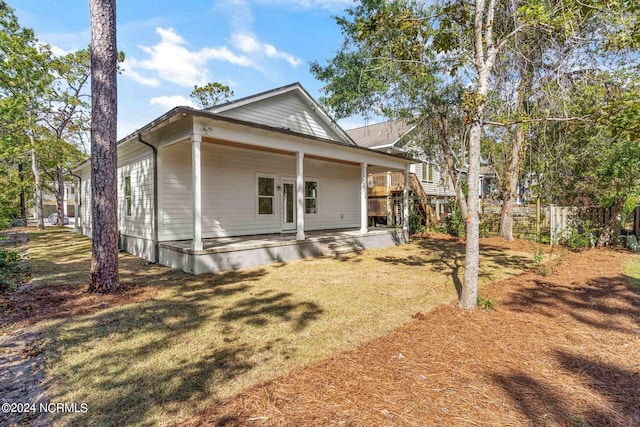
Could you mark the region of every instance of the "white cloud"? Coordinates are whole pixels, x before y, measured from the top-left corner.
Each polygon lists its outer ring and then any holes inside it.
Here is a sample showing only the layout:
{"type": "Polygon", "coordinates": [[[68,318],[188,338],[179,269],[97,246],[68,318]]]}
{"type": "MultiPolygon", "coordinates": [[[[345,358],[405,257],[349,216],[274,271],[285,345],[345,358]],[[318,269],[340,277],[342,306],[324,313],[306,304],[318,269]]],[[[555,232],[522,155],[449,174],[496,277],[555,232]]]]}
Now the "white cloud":
{"type": "Polygon", "coordinates": [[[258,3],[268,5],[276,5],[284,7],[290,7],[296,9],[309,10],[316,9],[322,9],[335,12],[342,11],[355,4],[354,0],[258,0],[258,3]]]}
{"type": "Polygon", "coordinates": [[[232,44],[237,48],[245,53],[260,56],[264,56],[275,59],[282,59],[286,61],[290,64],[295,67],[301,63],[300,59],[288,53],[280,51],[272,45],[260,42],[253,35],[246,33],[239,33],[232,36],[232,44]]]}
{"type": "Polygon", "coordinates": [[[145,77],[134,71],[134,67],[137,62],[131,63],[137,60],[126,58],[121,65],[121,68],[124,75],[141,84],[147,86],[156,87],[160,85],[160,81],[158,79],[150,77],[145,77]]]}
{"type": "Polygon", "coordinates": [[[260,41],[248,32],[235,34],[231,38],[231,46],[242,53],[235,53],[229,46],[213,47],[205,47],[199,50],[188,50],[186,40],[172,28],[157,27],[156,32],[160,37],[160,41],[152,46],[138,46],[142,51],[148,55],[147,59],[127,58],[122,67],[126,76],[141,84],[149,86],[159,86],[163,80],[185,87],[189,87],[206,84],[211,78],[207,65],[212,60],[224,61],[242,67],[251,67],[261,70],[261,61],[265,59],[284,60],[294,67],[300,64],[301,60],[293,55],[279,50],[274,46],[260,41]]]}
{"type": "Polygon", "coordinates": [[[57,46],[53,45],[49,45],[51,51],[54,56],[58,56],[59,57],[67,55],[71,51],[67,51],[57,46]]]}
{"type": "Polygon", "coordinates": [[[236,31],[248,31],[252,28],[254,20],[253,13],[248,3],[244,0],[218,0],[215,6],[228,21],[231,27],[236,31]]]}
{"type": "Polygon", "coordinates": [[[160,42],[153,46],[139,46],[142,51],[149,55],[147,59],[128,58],[124,66],[126,75],[139,83],[151,86],[158,86],[160,83],[159,79],[171,82],[184,87],[190,87],[196,84],[202,85],[211,80],[206,64],[211,60],[220,60],[241,66],[251,66],[253,62],[248,58],[240,55],[236,55],[226,47],[214,48],[207,47],[200,50],[191,51],[185,47],[186,42],[174,29],[157,27],[156,32],[160,37],[160,42]],[[143,70],[154,74],[158,77],[146,77],[140,74],[143,70]]]}
{"type": "Polygon", "coordinates": [[[153,106],[159,106],[166,110],[171,109],[178,106],[183,106],[196,107],[194,103],[189,99],[183,96],[179,95],[174,95],[172,96],[160,96],[150,99],[150,104],[153,106]]]}

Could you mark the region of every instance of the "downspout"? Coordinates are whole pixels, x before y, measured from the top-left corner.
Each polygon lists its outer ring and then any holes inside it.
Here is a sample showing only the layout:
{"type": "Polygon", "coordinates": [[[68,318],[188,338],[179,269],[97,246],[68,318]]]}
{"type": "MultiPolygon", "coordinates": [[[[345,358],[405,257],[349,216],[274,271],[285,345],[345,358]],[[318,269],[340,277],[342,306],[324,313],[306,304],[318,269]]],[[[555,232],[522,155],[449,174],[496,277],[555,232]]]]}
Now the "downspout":
{"type": "Polygon", "coordinates": [[[158,167],[157,148],[153,145],[147,142],[142,139],[142,134],[138,132],[138,141],[143,144],[151,148],[153,153],[153,175],[154,179],[153,184],[154,205],[153,220],[153,231],[154,257],[154,264],[158,263],[159,259],[159,247],[158,226],[159,222],[158,217],[158,167]]]}
{"type": "Polygon", "coordinates": [[[74,212],[75,217],[74,220],[76,231],[78,228],[78,218],[82,219],[80,215],[80,214],[82,210],[82,178],[79,176],[73,173],[69,170],[68,172],[70,176],[72,176],[78,179],[79,181],[79,187],[77,190],[78,203],[78,207],[77,212],[74,212]]]}

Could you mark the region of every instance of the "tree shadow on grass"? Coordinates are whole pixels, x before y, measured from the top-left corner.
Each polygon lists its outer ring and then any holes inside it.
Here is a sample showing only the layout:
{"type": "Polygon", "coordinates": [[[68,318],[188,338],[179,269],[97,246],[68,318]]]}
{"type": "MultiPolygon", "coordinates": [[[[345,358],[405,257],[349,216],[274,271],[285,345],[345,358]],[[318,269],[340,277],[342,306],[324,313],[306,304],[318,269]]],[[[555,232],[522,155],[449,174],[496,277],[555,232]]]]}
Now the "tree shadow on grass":
{"type": "Polygon", "coordinates": [[[287,324],[293,331],[302,331],[323,312],[314,302],[295,301],[290,294],[256,290],[252,283],[267,274],[265,270],[251,270],[195,276],[164,268],[166,273],[154,275],[150,282],[165,289],[162,299],[149,299],[135,304],[117,305],[90,315],[72,317],[50,322],[43,331],[50,360],[54,360],[53,379],[55,394],[49,396],[50,401],[76,401],[89,403],[88,414],[74,414],[66,421],[73,425],[115,425],[148,424],[159,416],[178,415],[177,411],[196,407],[204,400],[215,402],[217,392],[236,378],[258,367],[259,362],[273,356],[265,353],[278,351],[273,349],[280,339],[276,336],[255,337],[239,334],[234,322],[240,319],[249,324],[267,328],[272,325],[278,329],[287,324]]]}
{"type": "Polygon", "coordinates": [[[306,328],[307,325],[318,317],[323,311],[316,303],[310,302],[304,302],[296,303],[290,298],[293,294],[282,292],[277,293],[271,292],[262,292],[258,295],[246,298],[240,301],[232,308],[225,311],[219,318],[226,322],[241,319],[247,324],[257,326],[264,326],[268,324],[270,319],[275,318],[294,323],[293,331],[300,331],[306,328]]]}
{"type": "MultiPolygon", "coordinates": [[[[394,265],[403,265],[409,267],[418,267],[429,266],[431,270],[451,276],[456,291],[459,299],[462,291],[464,265],[465,265],[465,246],[457,241],[421,239],[417,243],[423,251],[421,256],[412,255],[404,257],[388,256],[376,258],[378,261],[390,263],[394,265]]],[[[484,262],[481,258],[481,268],[480,277],[486,277],[490,280],[496,270],[508,268],[522,270],[530,261],[527,257],[518,255],[506,255],[504,250],[484,246],[480,251],[481,257],[492,262],[484,262]]]]}

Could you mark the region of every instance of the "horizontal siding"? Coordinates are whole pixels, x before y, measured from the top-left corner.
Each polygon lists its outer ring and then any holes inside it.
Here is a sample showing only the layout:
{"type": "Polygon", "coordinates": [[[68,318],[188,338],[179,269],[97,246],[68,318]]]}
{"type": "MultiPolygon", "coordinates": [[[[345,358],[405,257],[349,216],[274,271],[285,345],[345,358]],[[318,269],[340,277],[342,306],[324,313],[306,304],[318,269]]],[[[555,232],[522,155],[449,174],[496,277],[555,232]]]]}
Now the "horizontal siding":
{"type": "Polygon", "coordinates": [[[154,207],[153,192],[153,152],[149,147],[139,143],[131,143],[118,150],[118,223],[120,234],[147,239],[153,239],[153,211],[154,207]],[[132,211],[130,216],[126,216],[125,181],[125,176],[131,176],[131,189],[132,211]]]}
{"type": "Polygon", "coordinates": [[[456,196],[450,179],[448,175],[443,177],[442,169],[435,164],[433,168],[433,181],[431,182],[422,180],[422,175],[423,163],[411,165],[411,172],[415,173],[418,178],[419,179],[424,190],[429,196],[437,195],[442,196],[456,196]]]}
{"type": "Polygon", "coordinates": [[[295,132],[301,133],[323,138],[335,140],[339,140],[334,130],[323,122],[301,96],[295,92],[288,92],[284,94],[252,103],[229,110],[220,114],[224,116],[266,125],[279,128],[285,128],[295,132]]]}
{"type": "MultiPolygon", "coordinates": [[[[257,216],[257,174],[274,175],[277,187],[286,178],[296,178],[296,157],[227,147],[204,143],[202,147],[202,183],[203,187],[202,218],[203,237],[213,237],[282,232],[282,192],[277,190],[274,202],[274,216],[257,216]]],[[[304,176],[318,181],[318,214],[305,216],[305,230],[313,230],[353,227],[359,226],[360,168],[351,166],[307,159],[304,165],[304,176]]],[[[191,193],[191,149],[189,143],[180,143],[162,152],[163,188],[161,203],[162,240],[188,239],[192,237],[191,193]]]]}
{"type": "Polygon", "coordinates": [[[318,179],[318,214],[312,215],[305,215],[305,230],[316,230],[336,228],[360,227],[360,168],[358,167],[314,160],[306,160],[304,170],[305,176],[318,179]]]}
{"type": "Polygon", "coordinates": [[[186,141],[159,149],[158,154],[161,173],[159,177],[160,183],[159,208],[159,240],[179,240],[192,238],[192,203],[191,150],[191,143],[186,141]]]}

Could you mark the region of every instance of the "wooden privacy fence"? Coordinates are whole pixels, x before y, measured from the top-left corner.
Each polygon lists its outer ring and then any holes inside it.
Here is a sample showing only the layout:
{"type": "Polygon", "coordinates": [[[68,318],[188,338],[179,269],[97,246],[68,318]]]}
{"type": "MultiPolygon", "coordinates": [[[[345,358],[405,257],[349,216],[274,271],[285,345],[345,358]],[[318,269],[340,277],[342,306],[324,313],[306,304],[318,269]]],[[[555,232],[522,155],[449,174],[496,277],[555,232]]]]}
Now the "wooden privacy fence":
{"type": "MultiPolygon", "coordinates": [[[[588,207],[576,207],[560,206],[550,205],[550,216],[551,240],[556,242],[563,233],[570,229],[578,226],[586,221],[589,221],[589,227],[593,229],[597,232],[601,231],[605,224],[611,220],[612,212],[612,207],[606,208],[596,206],[588,207]]],[[[618,222],[615,228],[620,231],[619,217],[618,222]]],[[[620,234],[618,230],[616,235],[620,234]]]]}
{"type": "MultiPolygon", "coordinates": [[[[549,210],[549,206],[539,206],[540,212],[537,212],[538,207],[534,204],[529,204],[525,205],[517,205],[513,207],[512,215],[513,223],[513,231],[514,235],[528,238],[539,238],[548,237],[550,233],[549,210]]],[[[484,235],[497,235],[499,230],[501,205],[496,203],[487,203],[482,206],[481,215],[481,233],[484,235]]]]}

